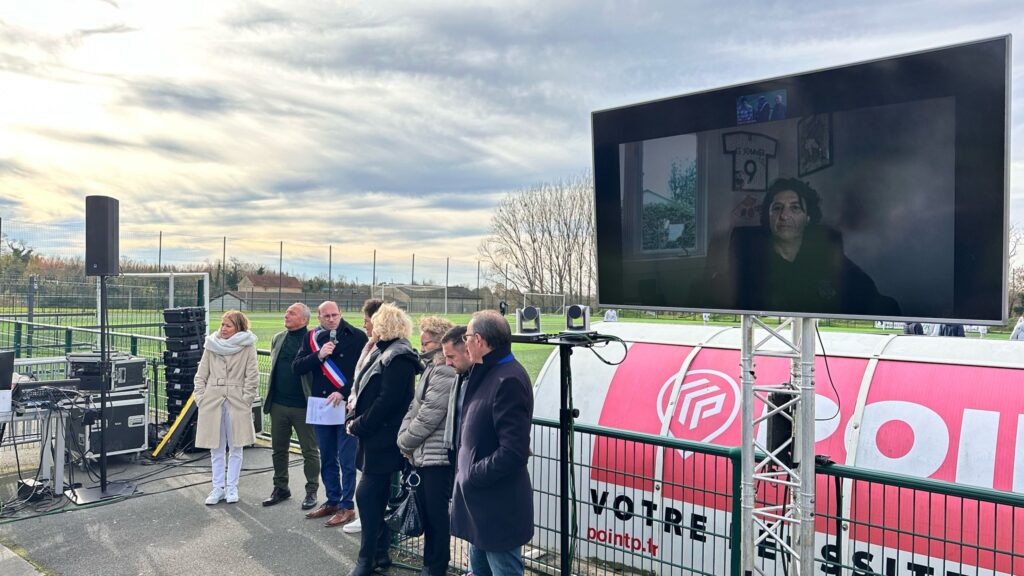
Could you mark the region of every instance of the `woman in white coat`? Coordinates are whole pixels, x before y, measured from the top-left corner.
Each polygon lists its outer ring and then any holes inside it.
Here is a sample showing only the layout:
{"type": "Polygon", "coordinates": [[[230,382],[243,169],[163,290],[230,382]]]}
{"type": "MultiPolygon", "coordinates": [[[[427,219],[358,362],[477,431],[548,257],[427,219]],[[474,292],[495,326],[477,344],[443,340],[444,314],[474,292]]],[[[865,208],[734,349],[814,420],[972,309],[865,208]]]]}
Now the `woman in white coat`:
{"type": "Polygon", "coordinates": [[[214,505],[223,500],[233,504],[239,502],[238,481],[242,464],[242,447],[255,443],[255,432],[251,414],[251,404],[257,394],[259,374],[255,343],[258,337],[249,330],[249,321],[240,311],[232,310],[224,313],[219,331],[212,333],[206,338],[205,349],[194,380],[194,397],[198,410],[198,420],[195,447],[211,449],[212,481],[213,489],[205,501],[206,505],[214,505]],[[225,450],[229,451],[225,466],[225,450]]]}

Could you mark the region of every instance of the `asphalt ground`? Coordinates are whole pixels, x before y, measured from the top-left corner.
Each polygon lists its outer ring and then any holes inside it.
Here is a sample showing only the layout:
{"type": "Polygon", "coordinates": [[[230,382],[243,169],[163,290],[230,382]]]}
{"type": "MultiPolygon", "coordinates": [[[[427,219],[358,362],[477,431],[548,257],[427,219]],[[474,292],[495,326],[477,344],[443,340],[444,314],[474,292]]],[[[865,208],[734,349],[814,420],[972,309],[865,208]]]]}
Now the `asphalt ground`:
{"type": "MultiPolygon", "coordinates": [[[[307,576],[348,574],[357,555],[360,534],[346,534],[339,528],[325,528],[322,520],[307,520],[299,507],[304,483],[299,456],[294,455],[290,475],[293,497],[273,507],[263,507],[260,502],[272,492],[271,452],[268,448],[252,447],[245,449],[239,503],[205,506],[203,502],[211,487],[209,461],[205,453],[180,455],[171,466],[114,459],[109,478],[113,481],[136,480],[137,491],[132,497],[108,500],[99,505],[80,506],[61,500],[24,508],[11,517],[0,518],[0,542],[27,557],[45,574],[102,576],[261,575],[301,574],[307,576]]],[[[79,469],[78,480],[89,486],[95,483],[79,469]]],[[[397,567],[390,568],[389,574],[415,574],[397,567]]]]}

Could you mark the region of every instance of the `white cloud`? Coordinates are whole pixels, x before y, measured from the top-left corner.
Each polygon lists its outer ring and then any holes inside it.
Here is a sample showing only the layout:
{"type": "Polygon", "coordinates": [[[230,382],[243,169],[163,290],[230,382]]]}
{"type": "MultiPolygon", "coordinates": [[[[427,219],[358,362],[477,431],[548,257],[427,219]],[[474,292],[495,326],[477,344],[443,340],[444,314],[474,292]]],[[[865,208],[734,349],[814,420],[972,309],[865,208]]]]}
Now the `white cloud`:
{"type": "MultiPolygon", "coordinates": [[[[28,220],[80,220],[86,193],[120,197],[124,229],[179,231],[209,237],[289,238],[308,231],[325,242],[343,242],[361,253],[374,249],[473,257],[492,204],[507,190],[574,174],[590,166],[589,121],[592,110],[1022,30],[1023,19],[1015,2],[867,2],[855,4],[788,2],[492,2],[471,5],[455,1],[316,2],[94,2],[45,0],[19,3],[0,20],[0,75],[6,102],[0,110],[0,185],[5,189],[1,217],[28,220]]],[[[1013,115],[1013,182],[1021,182],[1020,119],[1013,115]]],[[[1014,184],[1012,197],[1024,200],[1024,186],[1014,184]]],[[[1014,79],[1024,76],[1018,63],[1014,79]]]]}

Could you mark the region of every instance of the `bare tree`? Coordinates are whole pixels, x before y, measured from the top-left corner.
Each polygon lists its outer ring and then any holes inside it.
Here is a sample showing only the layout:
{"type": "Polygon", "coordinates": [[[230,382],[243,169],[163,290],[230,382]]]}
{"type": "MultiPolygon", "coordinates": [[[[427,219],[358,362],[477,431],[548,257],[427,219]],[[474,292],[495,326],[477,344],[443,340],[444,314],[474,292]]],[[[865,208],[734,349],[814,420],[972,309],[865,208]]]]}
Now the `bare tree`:
{"type": "Polygon", "coordinates": [[[490,235],[480,244],[479,254],[488,267],[488,279],[519,292],[563,293],[573,300],[589,301],[595,284],[593,178],[588,171],[572,177],[510,192],[503,198],[491,219],[490,235]]]}
{"type": "Polygon", "coordinates": [[[1024,313],[1024,264],[1015,265],[1014,261],[1021,243],[1024,239],[1024,230],[1019,224],[1011,224],[1008,235],[1008,295],[1009,311],[1011,316],[1024,313]]]}

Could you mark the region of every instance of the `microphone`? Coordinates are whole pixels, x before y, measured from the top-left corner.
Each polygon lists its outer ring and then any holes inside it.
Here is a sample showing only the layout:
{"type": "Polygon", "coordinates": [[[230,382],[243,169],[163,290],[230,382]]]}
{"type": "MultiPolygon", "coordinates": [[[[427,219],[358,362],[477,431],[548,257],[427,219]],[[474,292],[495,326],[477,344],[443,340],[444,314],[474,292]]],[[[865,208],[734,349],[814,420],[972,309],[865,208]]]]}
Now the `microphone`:
{"type": "Polygon", "coordinates": [[[329,334],[330,338],[330,342],[335,343],[335,345],[337,341],[336,334],[337,336],[337,331],[336,329],[332,329],[329,334]]]}

